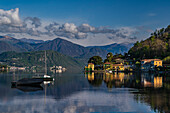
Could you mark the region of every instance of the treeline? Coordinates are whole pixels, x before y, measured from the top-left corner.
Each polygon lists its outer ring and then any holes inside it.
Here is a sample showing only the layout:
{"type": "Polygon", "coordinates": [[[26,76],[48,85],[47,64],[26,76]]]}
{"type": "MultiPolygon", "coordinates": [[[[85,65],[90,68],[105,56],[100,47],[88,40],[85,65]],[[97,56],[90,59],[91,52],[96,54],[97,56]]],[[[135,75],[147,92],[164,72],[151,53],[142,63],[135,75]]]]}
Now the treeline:
{"type": "Polygon", "coordinates": [[[102,65],[104,63],[109,62],[115,64],[117,63],[116,59],[118,58],[123,59],[125,58],[125,56],[121,54],[117,54],[113,55],[113,53],[109,52],[106,57],[107,58],[103,60],[100,56],[95,56],[91,57],[88,61],[88,63],[93,63],[95,65],[102,65]]]}
{"type": "MultiPolygon", "coordinates": [[[[134,58],[140,60],[138,59],[150,58],[154,58],[165,59],[166,61],[166,57],[170,56],[170,24],[167,28],[163,28],[159,30],[157,30],[153,33],[151,33],[151,36],[147,39],[143,41],[143,40],[139,42],[138,40],[134,45],[128,52],[128,53],[132,59],[134,58]]],[[[167,59],[169,59],[168,57],[167,59]]]]}
{"type": "MultiPolygon", "coordinates": [[[[33,52],[24,52],[20,53],[14,52],[5,52],[1,54],[0,55],[0,61],[5,63],[6,65],[20,67],[30,67],[34,66],[38,67],[42,69],[44,69],[45,59],[45,55],[44,51],[35,51],[33,52]]],[[[48,67],[57,66],[62,66],[64,67],[68,70],[72,70],[76,71],[78,70],[82,70],[81,68],[84,64],[78,60],[77,60],[73,58],[59,53],[55,51],[48,50],[47,52],[46,50],[47,56],[47,65],[48,67]]]]}

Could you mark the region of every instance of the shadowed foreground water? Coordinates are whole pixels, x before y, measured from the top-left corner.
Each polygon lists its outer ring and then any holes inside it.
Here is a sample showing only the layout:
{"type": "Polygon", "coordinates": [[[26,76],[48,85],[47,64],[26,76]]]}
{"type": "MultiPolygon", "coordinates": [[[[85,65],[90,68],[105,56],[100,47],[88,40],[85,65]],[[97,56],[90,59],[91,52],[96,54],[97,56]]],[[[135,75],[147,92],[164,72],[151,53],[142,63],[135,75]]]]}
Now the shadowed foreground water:
{"type": "Polygon", "coordinates": [[[112,74],[94,73],[80,73],[78,74],[68,73],[51,75],[55,77],[55,81],[52,83],[47,84],[47,83],[41,85],[37,87],[23,87],[11,88],[11,81],[20,79],[26,77],[31,77],[36,74],[22,73],[18,72],[16,73],[0,73],[0,111],[3,112],[9,112],[24,113],[22,112],[33,113],[37,112],[46,113],[58,113],[63,112],[67,113],[84,112],[138,112],[145,113],[166,112],[170,112],[170,75],[160,75],[144,73],[145,74],[132,74],[116,73],[112,74]]]}

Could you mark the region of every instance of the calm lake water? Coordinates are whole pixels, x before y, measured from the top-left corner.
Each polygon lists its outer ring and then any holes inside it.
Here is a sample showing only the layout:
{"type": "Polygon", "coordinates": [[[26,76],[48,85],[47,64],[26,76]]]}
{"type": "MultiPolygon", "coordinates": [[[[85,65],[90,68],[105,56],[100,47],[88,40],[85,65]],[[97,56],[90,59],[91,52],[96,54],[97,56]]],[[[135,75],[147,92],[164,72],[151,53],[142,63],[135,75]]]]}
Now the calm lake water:
{"type": "Polygon", "coordinates": [[[166,112],[170,112],[170,75],[160,75],[144,73],[142,74],[135,74],[131,73],[127,74],[121,73],[108,74],[98,73],[81,73],[75,74],[71,73],[55,74],[50,74],[55,77],[55,81],[49,84],[45,83],[38,87],[25,87],[11,88],[11,81],[16,80],[27,77],[31,77],[36,74],[29,73],[25,72],[11,72],[7,73],[0,73],[0,112],[9,112],[24,113],[22,112],[31,113],[63,113],[92,112],[113,112],[118,113],[122,112],[145,113],[166,112]]]}

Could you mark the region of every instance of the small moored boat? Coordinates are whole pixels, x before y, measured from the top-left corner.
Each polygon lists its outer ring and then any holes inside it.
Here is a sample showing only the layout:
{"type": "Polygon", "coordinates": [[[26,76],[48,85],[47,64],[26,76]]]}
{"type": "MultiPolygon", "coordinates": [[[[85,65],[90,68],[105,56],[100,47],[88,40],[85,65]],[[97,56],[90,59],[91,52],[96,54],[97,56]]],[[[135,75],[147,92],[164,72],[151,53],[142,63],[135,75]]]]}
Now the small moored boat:
{"type": "Polygon", "coordinates": [[[34,85],[32,86],[36,85],[40,85],[43,81],[42,79],[28,78],[22,78],[24,79],[19,79],[21,80],[11,82],[12,86],[19,86],[30,85],[34,85]]]}

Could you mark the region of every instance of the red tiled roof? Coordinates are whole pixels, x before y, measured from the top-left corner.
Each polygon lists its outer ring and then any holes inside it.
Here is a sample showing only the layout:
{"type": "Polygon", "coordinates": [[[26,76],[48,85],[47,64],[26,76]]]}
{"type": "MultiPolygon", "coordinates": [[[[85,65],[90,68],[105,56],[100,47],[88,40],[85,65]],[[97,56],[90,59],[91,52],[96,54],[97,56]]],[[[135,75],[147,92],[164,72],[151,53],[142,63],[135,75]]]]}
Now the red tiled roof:
{"type": "Polygon", "coordinates": [[[113,64],[109,62],[105,62],[107,63],[103,63],[106,64],[113,64]]]}
{"type": "Polygon", "coordinates": [[[92,63],[88,63],[88,65],[95,65],[92,63]]]}

